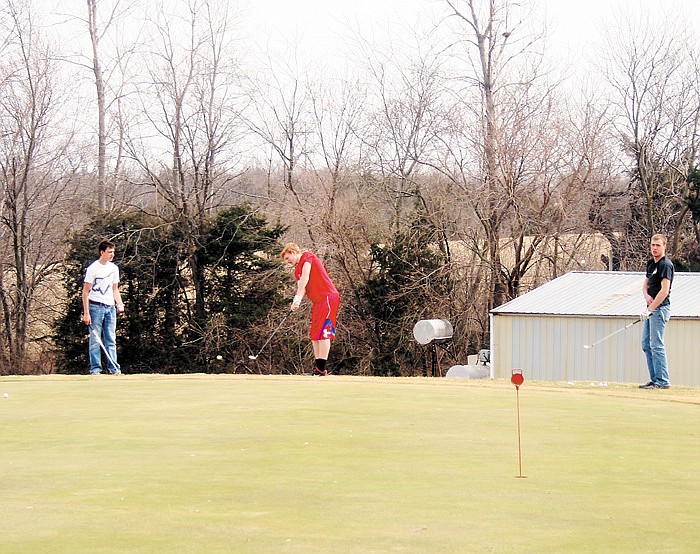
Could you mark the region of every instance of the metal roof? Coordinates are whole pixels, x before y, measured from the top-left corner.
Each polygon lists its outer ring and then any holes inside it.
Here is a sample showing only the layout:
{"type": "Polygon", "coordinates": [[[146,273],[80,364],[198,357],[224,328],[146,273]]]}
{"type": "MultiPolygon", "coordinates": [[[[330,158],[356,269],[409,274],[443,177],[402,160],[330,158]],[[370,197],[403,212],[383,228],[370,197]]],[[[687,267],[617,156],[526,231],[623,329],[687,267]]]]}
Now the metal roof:
{"type": "MultiPolygon", "coordinates": [[[[641,272],[582,272],[574,271],[559,277],[492,310],[492,314],[528,314],[551,315],[592,316],[635,316],[640,314],[645,308],[641,289],[645,274],[641,272]]],[[[670,295],[671,303],[671,313],[673,318],[700,318],[700,273],[685,273],[675,272],[670,295]]]]}

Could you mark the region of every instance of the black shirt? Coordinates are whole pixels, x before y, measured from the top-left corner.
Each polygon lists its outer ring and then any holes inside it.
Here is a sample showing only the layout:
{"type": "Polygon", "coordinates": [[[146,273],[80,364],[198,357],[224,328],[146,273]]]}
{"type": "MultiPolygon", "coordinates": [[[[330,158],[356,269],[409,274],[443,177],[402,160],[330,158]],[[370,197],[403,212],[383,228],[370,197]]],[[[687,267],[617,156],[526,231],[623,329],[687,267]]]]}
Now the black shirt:
{"type": "MultiPolygon", "coordinates": [[[[646,268],[646,277],[649,279],[647,289],[648,294],[654,299],[661,289],[661,285],[662,279],[667,278],[672,283],[674,275],[674,267],[672,262],[665,256],[656,263],[653,257],[648,260],[646,268]]],[[[665,306],[670,304],[670,286],[669,293],[660,306],[665,306]]]]}

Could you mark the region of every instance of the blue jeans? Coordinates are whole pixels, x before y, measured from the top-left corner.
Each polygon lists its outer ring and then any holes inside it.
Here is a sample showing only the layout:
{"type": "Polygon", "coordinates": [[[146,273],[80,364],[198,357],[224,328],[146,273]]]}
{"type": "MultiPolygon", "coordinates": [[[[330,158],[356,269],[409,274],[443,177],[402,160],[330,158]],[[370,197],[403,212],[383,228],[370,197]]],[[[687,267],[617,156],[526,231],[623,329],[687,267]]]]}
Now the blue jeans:
{"type": "Polygon", "coordinates": [[[658,308],[652,312],[650,316],[644,323],[642,335],[642,348],[646,356],[649,373],[651,382],[658,385],[670,385],[666,352],[664,341],[665,328],[670,316],[670,305],[666,305],[658,308]]]}
{"type": "Polygon", "coordinates": [[[117,361],[116,338],[116,308],[113,306],[107,306],[90,303],[89,308],[91,320],[89,342],[90,374],[96,374],[102,372],[101,348],[94,335],[93,330],[101,337],[112,361],[108,360],[108,368],[111,373],[115,373],[121,369],[117,361]]]}

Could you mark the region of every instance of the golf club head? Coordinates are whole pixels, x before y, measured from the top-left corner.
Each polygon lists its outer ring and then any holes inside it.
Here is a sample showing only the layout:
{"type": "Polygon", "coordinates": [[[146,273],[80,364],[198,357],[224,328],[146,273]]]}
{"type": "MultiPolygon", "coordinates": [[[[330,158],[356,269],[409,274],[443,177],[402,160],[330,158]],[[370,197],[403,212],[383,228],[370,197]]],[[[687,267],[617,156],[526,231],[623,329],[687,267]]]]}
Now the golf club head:
{"type": "Polygon", "coordinates": [[[247,357],[251,360],[256,360],[258,356],[256,355],[250,355],[247,357]]]}
{"type": "Polygon", "coordinates": [[[584,350],[585,349],[589,349],[592,348],[592,345],[583,345],[584,350]]]}

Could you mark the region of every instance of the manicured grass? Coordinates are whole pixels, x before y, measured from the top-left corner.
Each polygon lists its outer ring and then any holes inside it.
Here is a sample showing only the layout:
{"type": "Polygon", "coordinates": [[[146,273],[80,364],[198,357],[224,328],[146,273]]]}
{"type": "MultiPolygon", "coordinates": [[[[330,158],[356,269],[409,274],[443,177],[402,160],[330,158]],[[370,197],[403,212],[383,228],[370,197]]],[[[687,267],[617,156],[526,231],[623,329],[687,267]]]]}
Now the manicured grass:
{"type": "Polygon", "coordinates": [[[218,552],[259,553],[674,552],[695,552],[699,549],[700,390],[642,391],[631,385],[575,386],[526,382],[520,389],[524,479],[519,479],[515,387],[504,381],[276,376],[192,376],[0,377],[0,419],[0,550],[4,553],[218,552]]]}

